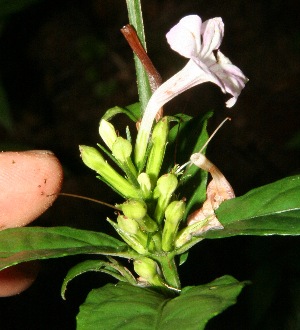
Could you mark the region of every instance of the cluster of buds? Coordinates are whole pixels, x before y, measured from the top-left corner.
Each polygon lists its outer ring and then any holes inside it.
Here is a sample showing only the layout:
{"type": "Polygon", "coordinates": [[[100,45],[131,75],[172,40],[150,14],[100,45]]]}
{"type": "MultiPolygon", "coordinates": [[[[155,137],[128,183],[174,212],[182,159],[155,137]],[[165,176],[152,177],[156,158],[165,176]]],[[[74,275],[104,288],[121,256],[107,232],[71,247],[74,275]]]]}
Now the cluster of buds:
{"type": "MultiPolygon", "coordinates": [[[[184,198],[178,200],[175,193],[179,185],[178,172],[174,171],[160,176],[161,169],[169,132],[169,122],[168,117],[163,117],[154,127],[149,146],[148,157],[143,167],[144,171],[140,173],[137,166],[132,158],[132,146],[130,141],[117,135],[115,128],[111,123],[103,119],[100,123],[99,133],[107,149],[101,146],[102,150],[123,170],[124,174],[120,174],[114,167],[110,165],[98,149],[85,146],[80,147],[82,159],[87,166],[96,171],[100,179],[107,183],[114,190],[124,197],[125,202],[115,206],[118,211],[117,221],[107,219],[117,232],[130,247],[142,256],[134,262],[134,269],[139,274],[141,283],[146,282],[156,286],[163,281],[157,262],[149,257],[162,254],[175,252],[191,241],[193,237],[211,229],[220,229],[211,225],[210,218],[212,214],[208,213],[206,218],[192,221],[189,219],[187,225],[183,225],[186,206],[184,198]]],[[[195,155],[191,157],[194,164],[199,165],[194,159],[195,155]]],[[[204,169],[214,173],[210,169],[204,169]]]]}
{"type": "Polygon", "coordinates": [[[120,211],[117,218],[117,222],[109,221],[123,238],[133,249],[142,254],[147,254],[148,251],[169,251],[174,246],[174,242],[179,224],[183,217],[185,209],[185,203],[182,201],[174,201],[174,193],[178,185],[177,175],[170,173],[159,176],[167,143],[169,128],[168,118],[164,117],[155,125],[151,139],[150,148],[144,172],[139,173],[131,157],[132,151],[132,146],[130,141],[117,135],[115,128],[111,123],[103,119],[100,121],[99,132],[102,139],[111,154],[111,158],[115,161],[124,172],[125,177],[118,173],[104,158],[99,150],[92,147],[80,146],[81,156],[83,161],[87,166],[96,171],[100,178],[126,199],[124,203],[116,206],[120,211]]]}
{"type": "Polygon", "coordinates": [[[181,171],[174,171],[161,175],[161,170],[169,135],[169,117],[156,117],[163,105],[179,94],[192,87],[205,82],[213,82],[221,88],[222,92],[231,94],[231,99],[226,103],[227,107],[232,107],[236,101],[247,80],[243,73],[226,58],[219,50],[224,32],[224,26],[221,18],[215,18],[202,23],[201,18],[195,14],[184,18],[166,34],[170,47],[189,60],[185,67],[155,90],[147,105],[139,126],[136,142],[133,149],[129,133],[126,139],[118,135],[113,125],[105,119],[101,120],[99,128],[100,135],[106,147],[98,146],[122,171],[122,175],[112,166],[106,160],[98,149],[85,146],[80,147],[81,155],[83,162],[97,173],[98,177],[126,200],[123,204],[116,205],[118,212],[117,221],[107,220],[128,245],[141,256],[134,261],[134,268],[142,282],[146,282],[152,285],[161,285],[163,276],[159,266],[159,256],[164,255],[181,253],[195,236],[200,236],[208,230],[223,228],[216,217],[214,211],[222,201],[235,197],[232,188],[220,171],[200,152],[192,155],[189,163],[193,164],[211,173],[213,179],[208,186],[207,199],[202,208],[190,215],[184,225],[186,205],[184,196],[179,199],[177,189],[179,184],[178,177],[181,171]],[[155,118],[160,120],[154,124],[155,118]]]}

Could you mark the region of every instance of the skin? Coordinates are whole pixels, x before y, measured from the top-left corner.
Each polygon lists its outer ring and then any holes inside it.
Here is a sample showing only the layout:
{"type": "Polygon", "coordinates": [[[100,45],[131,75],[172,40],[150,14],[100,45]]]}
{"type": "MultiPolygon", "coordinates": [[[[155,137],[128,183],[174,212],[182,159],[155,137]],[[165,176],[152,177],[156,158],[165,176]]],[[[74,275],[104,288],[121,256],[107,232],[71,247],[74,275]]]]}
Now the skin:
{"type": "MultiPolygon", "coordinates": [[[[49,151],[39,151],[13,152],[0,152],[0,230],[4,230],[7,228],[19,227],[24,226],[32,222],[49,208],[57,197],[62,185],[63,175],[62,167],[57,158],[49,151]]],[[[28,288],[34,281],[37,276],[39,268],[39,263],[34,261],[17,265],[6,269],[0,272],[0,297],[12,296],[20,293],[28,288]]]]}

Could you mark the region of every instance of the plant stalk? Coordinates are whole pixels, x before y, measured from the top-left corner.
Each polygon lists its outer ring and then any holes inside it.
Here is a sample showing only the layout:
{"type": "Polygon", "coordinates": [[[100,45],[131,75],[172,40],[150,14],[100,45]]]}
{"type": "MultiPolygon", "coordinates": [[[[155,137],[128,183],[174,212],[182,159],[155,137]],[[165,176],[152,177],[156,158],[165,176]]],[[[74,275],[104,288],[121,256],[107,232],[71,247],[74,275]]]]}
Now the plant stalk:
{"type": "MultiPolygon", "coordinates": [[[[142,115],[152,94],[147,73],[138,57],[134,53],[135,68],[136,66],[137,83],[139,98],[141,106],[141,115],[142,115]]],[[[146,51],[146,44],[145,39],[143,19],[142,15],[141,2],[140,0],[126,0],[127,7],[128,11],[129,20],[130,24],[134,27],[136,31],[140,41],[145,49],[146,51]]]]}

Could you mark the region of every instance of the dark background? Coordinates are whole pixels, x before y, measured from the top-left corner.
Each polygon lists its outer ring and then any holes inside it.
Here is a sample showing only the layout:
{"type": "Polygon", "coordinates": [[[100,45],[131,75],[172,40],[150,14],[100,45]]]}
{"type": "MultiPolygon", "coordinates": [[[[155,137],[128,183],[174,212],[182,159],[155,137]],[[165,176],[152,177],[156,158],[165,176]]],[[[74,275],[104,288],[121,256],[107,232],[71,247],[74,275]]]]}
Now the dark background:
{"type": "MultiPolygon", "coordinates": [[[[0,127],[1,150],[49,149],[55,152],[65,168],[65,180],[63,191],[97,198],[114,203],[114,197],[80,161],[78,149],[79,144],[95,145],[98,141],[98,122],[105,110],[116,105],[125,106],[137,100],[132,54],[119,30],[127,21],[125,0],[95,0],[75,1],[19,0],[14,3],[32,3],[13,13],[7,15],[7,1],[0,1],[0,16],[2,20],[2,33],[0,39],[0,74],[7,98],[13,125],[10,130],[0,127]]],[[[178,97],[168,105],[167,111],[200,114],[213,109],[215,114],[209,125],[210,133],[227,115],[232,118],[210,143],[208,150],[209,158],[223,171],[239,196],[253,188],[300,172],[299,84],[300,80],[300,24],[296,1],[289,0],[251,1],[242,0],[206,1],[157,0],[143,2],[143,6],[148,52],[164,80],[183,67],[185,60],[169,49],[164,34],[184,15],[197,13],[205,20],[220,15],[225,23],[225,36],[220,50],[251,79],[233,109],[226,109],[224,102],[229,97],[223,95],[217,87],[210,84],[199,86],[178,97]]],[[[220,240],[205,241],[192,249],[189,259],[180,269],[183,285],[203,284],[225,274],[230,274],[241,280],[252,280],[252,285],[245,288],[235,305],[208,323],[207,329],[300,329],[300,292],[299,239],[291,237],[239,237],[220,240]]],[[[91,288],[101,286],[111,279],[101,275],[87,274],[74,280],[69,286],[66,302],[60,298],[60,285],[68,269],[83,258],[73,257],[43,262],[43,268],[35,284],[19,296],[0,299],[0,329],[74,329],[78,308],[91,288]]],[[[35,223],[43,226],[64,225],[87,229],[110,230],[105,222],[108,210],[95,204],[61,196],[51,209],[35,223]]],[[[117,125],[124,128],[127,123],[123,121],[117,125]]]]}

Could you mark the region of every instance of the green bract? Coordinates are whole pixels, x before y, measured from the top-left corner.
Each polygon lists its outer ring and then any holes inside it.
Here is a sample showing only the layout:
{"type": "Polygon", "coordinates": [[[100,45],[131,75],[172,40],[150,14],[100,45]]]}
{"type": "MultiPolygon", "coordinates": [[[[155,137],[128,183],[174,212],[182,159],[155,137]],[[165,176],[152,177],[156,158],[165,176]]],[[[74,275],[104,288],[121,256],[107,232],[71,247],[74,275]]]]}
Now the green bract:
{"type": "Polygon", "coordinates": [[[174,242],[175,236],[176,236],[180,221],[181,221],[184,215],[185,211],[185,203],[182,201],[173,201],[173,202],[169,204],[166,210],[165,215],[165,221],[162,236],[162,248],[164,251],[168,251],[172,250],[174,242]]]}
{"type": "Polygon", "coordinates": [[[168,119],[165,117],[160,120],[155,126],[152,133],[151,140],[151,149],[150,154],[147,161],[146,172],[149,176],[153,187],[155,187],[156,182],[161,168],[164,156],[164,152],[167,144],[167,140],[169,129],[168,119]]]}
{"type": "Polygon", "coordinates": [[[133,186],[128,180],[122,176],[111,167],[98,150],[92,147],[84,146],[80,146],[81,157],[83,161],[87,166],[95,171],[99,174],[101,179],[122,195],[122,196],[130,198],[140,198],[142,194],[138,187],[133,186]]]}

